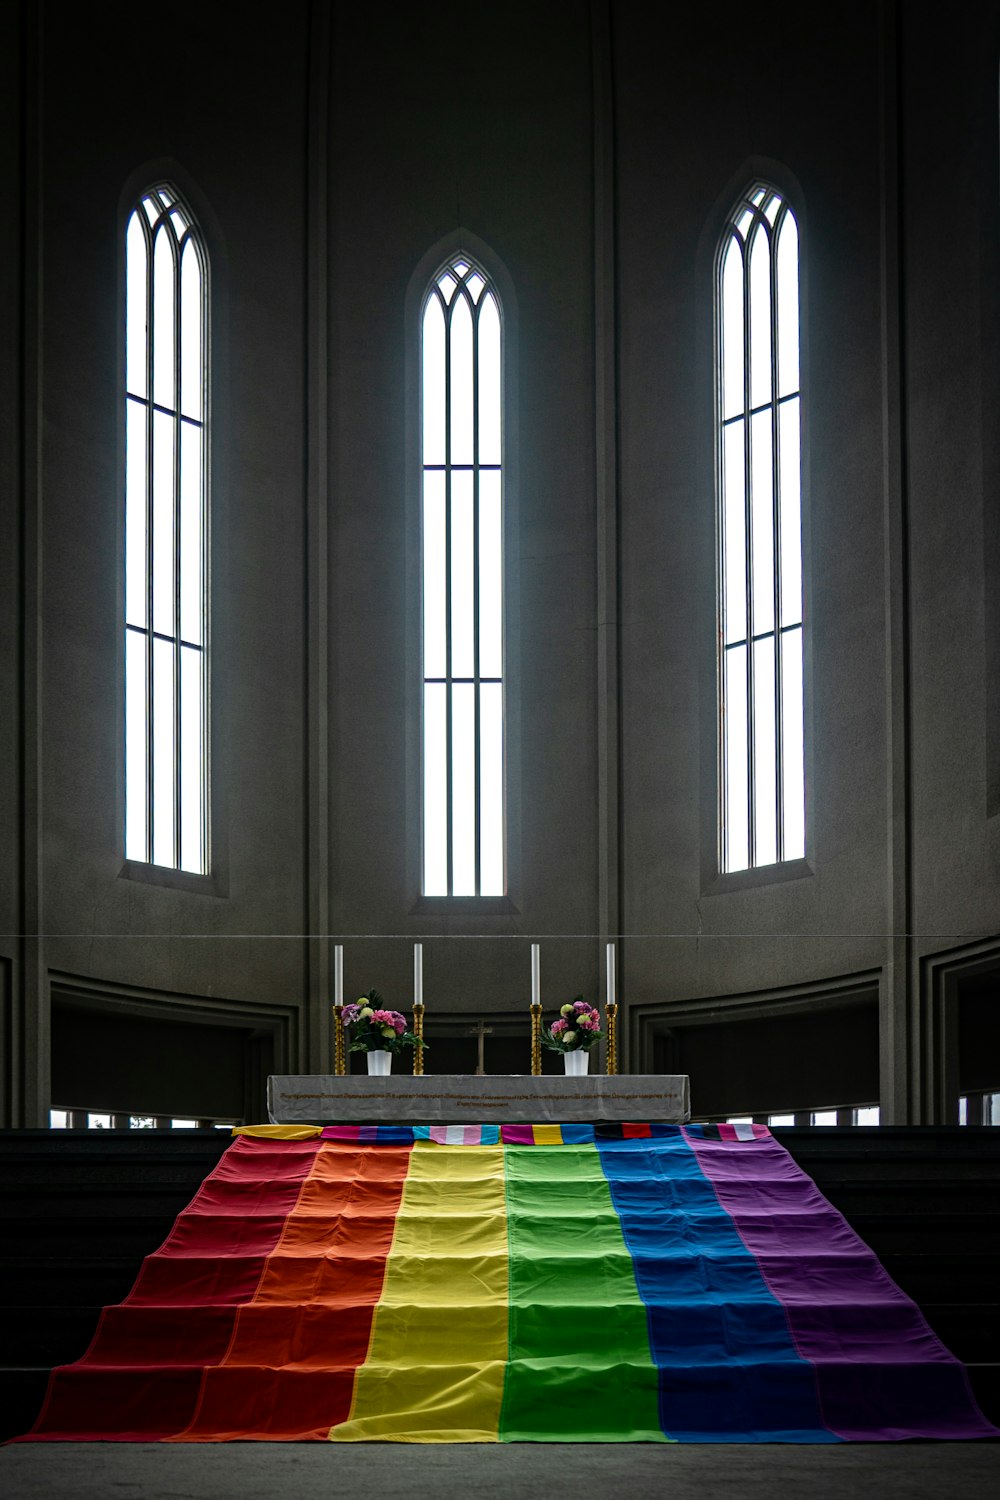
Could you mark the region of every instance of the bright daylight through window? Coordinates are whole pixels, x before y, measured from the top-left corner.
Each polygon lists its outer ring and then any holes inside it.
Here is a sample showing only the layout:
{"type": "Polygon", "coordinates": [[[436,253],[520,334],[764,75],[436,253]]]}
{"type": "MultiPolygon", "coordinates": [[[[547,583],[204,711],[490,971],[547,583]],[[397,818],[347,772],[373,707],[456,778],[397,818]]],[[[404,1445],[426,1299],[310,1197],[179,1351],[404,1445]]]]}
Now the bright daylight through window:
{"type": "Polygon", "coordinates": [[[126,235],[125,530],[125,852],[128,859],[200,873],[208,871],[207,626],[207,259],[195,225],[171,188],[162,185],[145,193],[129,218],[126,235]]]}
{"type": "Polygon", "coordinates": [[[803,607],[800,496],[799,250],[797,224],[789,207],[775,190],[759,184],[735,207],[719,250],[717,292],[717,449],[719,537],[720,745],[720,867],[732,872],[805,856],[805,805],[803,703],[803,607]]]}
{"type": "Polygon", "coordinates": [[[503,544],[502,321],[498,295],[487,274],[466,257],[451,260],[435,277],[423,304],[421,330],[423,742],[422,747],[422,893],[429,896],[501,896],[505,890],[505,850],[503,544]]]}

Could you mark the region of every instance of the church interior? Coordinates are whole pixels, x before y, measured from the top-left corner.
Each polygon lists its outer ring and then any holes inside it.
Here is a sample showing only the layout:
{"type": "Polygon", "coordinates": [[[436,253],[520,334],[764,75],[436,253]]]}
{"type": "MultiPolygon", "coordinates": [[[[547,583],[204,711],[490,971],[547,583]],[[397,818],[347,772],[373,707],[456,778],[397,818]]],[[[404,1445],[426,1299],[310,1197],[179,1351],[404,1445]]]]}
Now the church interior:
{"type": "MultiPolygon", "coordinates": [[[[3,10],[0,80],[0,1177],[5,1183],[2,1313],[15,1331],[0,1370],[11,1437],[35,1420],[49,1368],[82,1355],[91,1334],[41,1284],[87,1259],[82,1309],[120,1299],[237,1128],[265,1122],[269,1076],[330,1074],[336,1039],[331,1002],[378,990],[390,1007],[412,1009],[414,944],[421,944],[428,1073],[476,1076],[531,1072],[531,946],[540,945],[543,1007],[605,999],[607,946],[614,950],[620,1074],[688,1076],[692,1122],[772,1128],[964,1362],[983,1413],[1000,1422],[1000,1316],[991,1264],[999,1241],[1000,979],[1000,5],[857,0],[834,7],[653,7],[622,0],[511,0],[502,8],[289,0],[280,8],[180,0],[156,17],[116,1],[19,0],[3,10]],[[85,1196],[116,1177],[136,1219],[85,1196]]],[[[950,1470],[983,1494],[995,1444],[935,1448],[920,1477],[912,1444],[869,1469],[864,1454],[754,1460],[746,1491],[938,1493],[950,1470]]],[[[19,1493],[107,1494],[112,1470],[76,1480],[37,1444],[4,1450],[19,1493]]],[[[632,1470],[637,1495],[663,1492],[659,1454],[638,1450],[572,1483],[605,1495],[632,1470]]],[[[219,1455],[175,1445],[177,1493],[229,1495],[219,1455]]],[[[675,1493],[736,1481],[737,1469],[696,1470],[689,1451],[675,1493]]],[[[483,1494],[528,1492],[524,1469],[484,1470],[483,1494]]],[[[383,1454],[371,1472],[390,1494],[397,1472],[383,1454]]],[[[129,1470],[130,1495],[162,1493],[129,1470]]]]}

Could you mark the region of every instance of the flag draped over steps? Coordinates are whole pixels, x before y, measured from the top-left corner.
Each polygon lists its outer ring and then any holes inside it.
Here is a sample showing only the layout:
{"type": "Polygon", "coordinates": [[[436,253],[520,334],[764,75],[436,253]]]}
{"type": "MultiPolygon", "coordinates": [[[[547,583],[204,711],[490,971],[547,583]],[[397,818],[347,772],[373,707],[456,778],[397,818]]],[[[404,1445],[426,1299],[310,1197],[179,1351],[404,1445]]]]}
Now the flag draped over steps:
{"type": "Polygon", "coordinates": [[[996,1436],[971,1399],[965,1372],[835,1209],[763,1126],[448,1126],[253,1127],[239,1134],[121,1304],[105,1309],[91,1347],[78,1363],[55,1370],[32,1440],[630,1441],[749,1442],[996,1436]]]}

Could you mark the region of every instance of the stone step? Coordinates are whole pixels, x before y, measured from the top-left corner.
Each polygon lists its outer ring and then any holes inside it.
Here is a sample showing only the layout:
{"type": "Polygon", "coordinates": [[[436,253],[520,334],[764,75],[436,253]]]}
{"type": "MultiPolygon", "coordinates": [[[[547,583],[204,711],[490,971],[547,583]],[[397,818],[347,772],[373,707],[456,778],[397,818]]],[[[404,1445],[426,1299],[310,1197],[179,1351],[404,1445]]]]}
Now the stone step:
{"type": "MultiPolygon", "coordinates": [[[[95,1254],[92,1247],[89,1254],[62,1258],[51,1254],[0,1256],[0,1295],[5,1303],[14,1300],[36,1306],[71,1308],[107,1305],[123,1301],[133,1287],[142,1263],[143,1255],[95,1254]]],[[[156,1243],[146,1254],[159,1247],[156,1243]]]]}
{"type": "MultiPolygon", "coordinates": [[[[111,1219],[81,1215],[23,1220],[16,1227],[16,1247],[19,1255],[43,1257],[56,1245],[62,1258],[66,1260],[107,1255],[113,1258],[129,1258],[136,1267],[142,1258],[161,1247],[175,1222],[176,1215],[134,1215],[111,1219]]],[[[8,1284],[0,1268],[0,1287],[8,1284]]],[[[1,1269],[5,1257],[0,1257],[1,1269]]]]}
{"type": "MultiPolygon", "coordinates": [[[[0,1226],[11,1222],[31,1223],[56,1221],[62,1218],[84,1217],[93,1222],[106,1220],[111,1223],[130,1217],[168,1217],[171,1222],[190,1204],[200,1184],[181,1187],[147,1183],[123,1185],[116,1190],[111,1184],[91,1185],[80,1184],[58,1189],[40,1186],[36,1189],[8,1188],[0,1194],[0,1226]]],[[[10,1232],[0,1227],[0,1234],[10,1232]]]]}
{"type": "Polygon", "coordinates": [[[1000,1304],[928,1302],[921,1305],[921,1311],[933,1331],[956,1357],[967,1363],[989,1363],[1000,1348],[1000,1304]]]}
{"type": "Polygon", "coordinates": [[[13,1307],[0,1307],[0,1325],[3,1329],[3,1356],[8,1365],[41,1365],[52,1366],[74,1362],[83,1356],[92,1341],[102,1310],[101,1306],[56,1307],[41,1305],[20,1305],[13,1307]]]}
{"type": "Polygon", "coordinates": [[[997,1291],[997,1257],[994,1251],[967,1251],[958,1245],[949,1253],[904,1249],[888,1250],[879,1256],[886,1271],[907,1294],[922,1307],[926,1303],[946,1303],[953,1300],[989,1306],[995,1302],[997,1291]]]}
{"type": "Polygon", "coordinates": [[[1000,1363],[992,1362],[967,1364],[967,1370],[971,1387],[976,1400],[984,1416],[996,1426],[1000,1427],[1000,1363]]]}
{"type": "Polygon", "coordinates": [[[0,1441],[23,1435],[32,1427],[44,1401],[50,1370],[34,1366],[0,1367],[0,1441]]]}
{"type": "MultiPolygon", "coordinates": [[[[928,1189],[926,1183],[922,1189],[915,1184],[891,1184],[825,1182],[817,1181],[817,1186],[826,1198],[850,1220],[860,1215],[891,1215],[911,1225],[927,1216],[928,1189]]],[[[935,1210],[938,1214],[975,1215],[991,1212],[1000,1201],[1000,1184],[968,1183],[964,1184],[934,1185],[932,1190],[935,1210]]]]}
{"type": "Polygon", "coordinates": [[[845,1161],[873,1160],[878,1163],[918,1159],[965,1161],[982,1160],[1000,1162],[1000,1132],[994,1127],[970,1127],[948,1126],[932,1127],[853,1126],[849,1127],[773,1127],[773,1135],[796,1159],[804,1164],[840,1157],[845,1161]]]}
{"type": "Polygon", "coordinates": [[[39,1156],[86,1155],[94,1151],[105,1154],[109,1151],[125,1155],[145,1155],[151,1150],[159,1150],[170,1156],[196,1155],[205,1153],[219,1155],[233,1140],[229,1128],[58,1130],[44,1129],[0,1129],[0,1158],[8,1155],[29,1154],[39,1156]]]}

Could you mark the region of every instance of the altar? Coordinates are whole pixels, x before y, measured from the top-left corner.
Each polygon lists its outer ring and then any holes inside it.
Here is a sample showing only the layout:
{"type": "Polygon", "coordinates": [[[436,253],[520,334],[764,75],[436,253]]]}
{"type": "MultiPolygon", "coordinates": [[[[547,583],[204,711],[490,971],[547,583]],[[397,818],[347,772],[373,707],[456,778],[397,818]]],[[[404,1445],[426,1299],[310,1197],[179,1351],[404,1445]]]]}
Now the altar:
{"type": "Polygon", "coordinates": [[[381,1123],[404,1124],[517,1124],[647,1122],[682,1124],[691,1118],[688,1075],[493,1075],[481,1076],[462,1074],[418,1075],[402,1074],[380,1076],[323,1074],[315,1075],[271,1075],[268,1080],[268,1114],[271,1124],[381,1123]]]}

